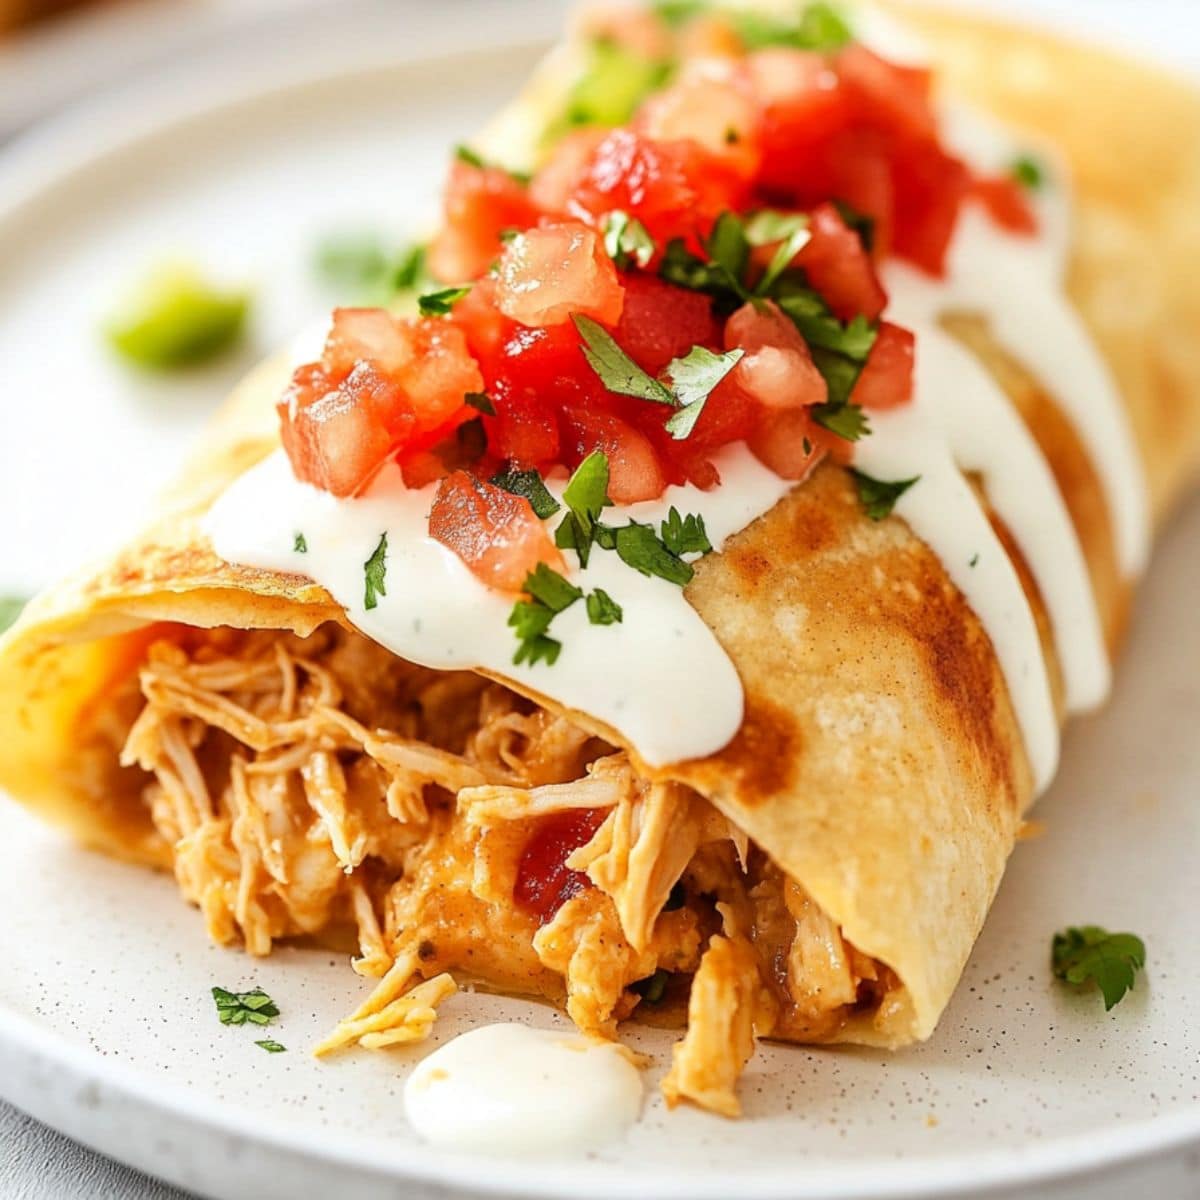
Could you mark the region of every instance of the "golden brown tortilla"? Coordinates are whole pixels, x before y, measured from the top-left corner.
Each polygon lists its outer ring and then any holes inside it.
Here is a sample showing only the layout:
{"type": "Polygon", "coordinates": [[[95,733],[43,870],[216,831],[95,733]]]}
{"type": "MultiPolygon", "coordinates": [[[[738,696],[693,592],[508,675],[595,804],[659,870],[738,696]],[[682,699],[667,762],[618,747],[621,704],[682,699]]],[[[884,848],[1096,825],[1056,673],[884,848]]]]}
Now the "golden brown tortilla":
{"type": "MultiPolygon", "coordinates": [[[[905,988],[889,1010],[851,1020],[840,1039],[892,1046],[928,1036],[951,995],[987,912],[1032,793],[1031,776],[1004,681],[986,634],[933,555],[899,519],[867,520],[843,471],[829,465],[701,564],[686,594],[728,650],[746,687],[748,717],[734,741],[716,756],[644,773],[685,781],[712,800],[798,881],[859,949],[892,967],[905,988]]],[[[905,10],[934,45],[954,87],[998,115],[1053,137],[1075,172],[1080,216],[1069,289],[1120,382],[1147,469],[1155,519],[1160,520],[1200,461],[1200,102],[1194,91],[1141,65],[1056,39],[966,17],[905,10]]],[[[112,704],[113,682],[133,669],[156,623],[289,629],[302,633],[345,615],[322,589],[299,577],[233,566],[216,559],[198,521],[225,485],[278,445],[273,403],[286,377],[286,363],[272,359],[240,385],[184,479],[162,502],[157,522],[122,553],[41,595],[0,643],[0,784],[38,812],[109,852],[155,864],[170,861],[141,804],[141,772],[118,768],[106,724],[127,719],[112,704]]],[[[998,348],[970,315],[952,325],[1000,379],[1047,454],[1080,532],[1111,645],[1117,644],[1130,589],[1117,573],[1109,519],[1094,471],[1072,427],[1020,364],[1020,347],[998,348]]],[[[517,112],[550,102],[555,91],[544,76],[517,112]]],[[[1018,562],[1047,640],[1045,613],[1027,572],[1018,562]]],[[[617,744],[617,734],[575,714],[617,744]]]]}

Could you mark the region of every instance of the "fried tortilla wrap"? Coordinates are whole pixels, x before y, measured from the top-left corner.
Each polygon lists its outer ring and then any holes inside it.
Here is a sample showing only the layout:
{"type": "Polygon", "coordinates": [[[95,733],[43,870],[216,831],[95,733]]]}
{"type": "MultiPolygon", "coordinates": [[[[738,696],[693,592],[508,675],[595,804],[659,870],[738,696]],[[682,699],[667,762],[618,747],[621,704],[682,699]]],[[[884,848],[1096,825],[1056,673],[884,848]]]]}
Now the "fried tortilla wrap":
{"type": "MultiPolygon", "coordinates": [[[[731,743],[705,758],[653,766],[614,728],[497,672],[441,672],[408,663],[355,630],[341,605],[308,578],[223,562],[204,533],[204,515],[231,482],[280,446],[274,406],[292,365],[276,358],[244,380],[148,529],[120,554],[40,595],[0,643],[0,784],[32,809],[103,851],[174,872],[186,898],[201,908],[211,937],[264,955],[280,937],[357,942],[356,970],[381,982],[326,1045],[385,1045],[423,1038],[451,971],[497,989],[561,1003],[584,1031],[613,1037],[618,1020],[653,1012],[689,1023],[664,1090],[729,1115],[739,1111],[733,1085],[758,1036],[896,1048],[931,1035],[983,924],[1036,785],[1011,696],[989,635],[938,557],[899,516],[869,520],[845,468],[829,463],[697,566],[685,595],[732,659],[745,690],[745,719],[731,743]]],[[[1028,31],[906,9],[959,90],[996,116],[1049,138],[1072,170],[1077,206],[1067,290],[1120,386],[1158,523],[1190,479],[1200,455],[1200,102],[1190,89],[1125,60],[1028,31]]],[[[1082,546],[1106,644],[1115,651],[1131,599],[1097,465],[1053,395],[976,311],[956,311],[943,322],[999,382],[1049,462],[1082,546]]],[[[545,125],[564,88],[560,65],[540,76],[494,132],[498,155],[545,125]]],[[[1062,680],[1046,604],[1015,540],[988,507],[1036,616],[1061,716],[1062,680]]]]}

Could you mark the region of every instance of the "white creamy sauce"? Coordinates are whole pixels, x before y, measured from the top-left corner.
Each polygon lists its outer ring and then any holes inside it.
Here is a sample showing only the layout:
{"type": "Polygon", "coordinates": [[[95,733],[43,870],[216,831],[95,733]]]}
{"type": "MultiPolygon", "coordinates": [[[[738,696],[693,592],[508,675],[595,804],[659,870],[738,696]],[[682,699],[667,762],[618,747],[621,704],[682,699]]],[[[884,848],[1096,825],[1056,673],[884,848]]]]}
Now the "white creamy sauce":
{"type": "MultiPolygon", "coordinates": [[[[225,560],[308,575],[326,587],[361,631],[408,660],[437,669],[489,668],[609,724],[629,739],[650,764],[663,764],[717,751],[735,735],[742,722],[744,695],[733,663],[677,585],[638,573],[609,551],[594,548],[587,569],[570,568],[567,576],[581,588],[605,590],[623,609],[623,622],[606,626],[590,625],[582,600],[556,616],[549,633],[563,645],[557,662],[513,665],[516,637],[506,623],[515,597],[484,586],[454,553],[428,535],[428,517],[437,486],[408,491],[395,465],[383,469],[362,497],[342,501],[295,478],[281,450],[238,479],[212,508],[206,523],[216,551],[225,560]],[[385,594],[371,610],[365,607],[365,564],[387,532],[385,594]],[[295,551],[296,534],[303,534],[308,552],[295,551]]],[[[772,507],[791,486],[759,463],[743,444],[726,448],[714,459],[724,483],[709,493],[691,486],[669,487],[659,500],[606,508],[605,522],[616,527],[633,520],[658,527],[673,505],[681,514],[700,513],[714,548],[772,507]]],[[[560,498],[567,476],[562,471],[546,479],[548,489],[560,498]]],[[[574,551],[563,556],[577,565],[574,551]]]]}
{"type": "MultiPolygon", "coordinates": [[[[960,310],[982,315],[1000,344],[1030,369],[1072,422],[1098,473],[1112,518],[1121,569],[1133,576],[1143,564],[1149,547],[1146,496],[1135,442],[1112,378],[1062,290],[1070,242],[1070,207],[1063,172],[1044,147],[1033,152],[1048,168],[1046,185],[1033,196],[1040,228],[1033,238],[1007,234],[971,204],[963,211],[942,280],[893,261],[882,272],[890,300],[887,317],[916,334],[915,399],[905,410],[871,414],[872,433],[856,445],[856,466],[882,481],[920,477],[894,509],[935,552],[989,634],[1007,683],[1039,791],[1051,780],[1058,760],[1059,730],[1036,623],[1016,572],[963,473],[979,473],[990,502],[1020,547],[1044,599],[1063,670],[1068,710],[1095,708],[1108,694],[1110,667],[1084,555],[1049,464],[1003,392],[976,357],[940,327],[941,315],[960,310]]],[[[555,618],[550,632],[563,646],[556,664],[514,665],[515,636],[506,623],[514,598],[486,588],[454,554],[428,536],[428,515],[436,488],[407,491],[395,466],[383,470],[363,497],[342,501],[296,480],[281,451],[236,481],[213,508],[206,524],[217,552],[226,560],[304,574],[324,585],[363,632],[410,661],[440,669],[487,668],[611,725],[655,765],[716,753],[741,725],[745,700],[736,668],[674,584],[637,574],[612,553],[595,548],[586,572],[567,551],[570,580],[587,590],[602,588],[624,609],[622,624],[592,626],[580,601],[555,618]],[[365,564],[387,533],[386,594],[365,608],[365,564]],[[304,534],[308,552],[295,551],[296,534],[304,534]]],[[[606,510],[607,523],[660,523],[671,507],[703,516],[715,549],[775,504],[790,488],[739,444],[723,449],[716,460],[724,483],[712,492],[671,486],[660,500],[606,510]]],[[[946,137],[957,152],[981,170],[1004,171],[1025,146],[975,114],[957,108],[946,114],[946,137]]],[[[304,331],[292,348],[298,362],[318,358],[327,320],[304,331]]],[[[559,498],[567,475],[559,471],[546,482],[559,498]]]]}
{"type": "Polygon", "coordinates": [[[512,1024],[493,1024],[464,1033],[434,1051],[413,1070],[404,1087],[405,1114],[419,1136],[438,1147],[516,1157],[557,1156],[591,1150],[620,1136],[639,1116],[643,1092],[641,1075],[618,1046],[573,1035],[512,1024]]]}

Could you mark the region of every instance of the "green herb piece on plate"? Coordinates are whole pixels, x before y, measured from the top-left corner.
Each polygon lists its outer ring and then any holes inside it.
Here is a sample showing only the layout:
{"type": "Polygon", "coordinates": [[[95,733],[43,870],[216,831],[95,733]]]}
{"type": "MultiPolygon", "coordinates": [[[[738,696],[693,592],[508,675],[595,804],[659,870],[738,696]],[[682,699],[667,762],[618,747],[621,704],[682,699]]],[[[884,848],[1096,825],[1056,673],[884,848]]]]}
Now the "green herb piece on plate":
{"type": "Polygon", "coordinates": [[[224,290],[208,282],[197,269],[184,263],[160,267],[150,273],[105,325],[105,333],[111,345],[125,359],[140,366],[163,370],[178,369],[210,361],[235,345],[243,334],[250,303],[246,290],[224,290]]]}
{"type": "Polygon", "coordinates": [[[269,995],[259,988],[243,993],[236,993],[214,986],[211,990],[220,1022],[226,1025],[242,1025],[247,1023],[265,1025],[279,1015],[279,1009],[269,995]]]}
{"type": "Polygon", "coordinates": [[[1130,933],[1112,933],[1099,926],[1069,927],[1055,934],[1052,943],[1052,967],[1055,978],[1078,987],[1094,983],[1102,994],[1106,1011],[1111,1010],[1134,985],[1136,973],[1145,967],[1146,951],[1142,938],[1130,933]]]}

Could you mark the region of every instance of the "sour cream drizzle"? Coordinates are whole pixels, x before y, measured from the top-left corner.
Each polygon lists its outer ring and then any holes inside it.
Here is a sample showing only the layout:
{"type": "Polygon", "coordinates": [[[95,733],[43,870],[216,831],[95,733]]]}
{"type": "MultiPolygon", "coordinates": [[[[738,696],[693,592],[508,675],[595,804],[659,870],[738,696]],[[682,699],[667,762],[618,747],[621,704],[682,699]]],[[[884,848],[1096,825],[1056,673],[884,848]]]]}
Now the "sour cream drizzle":
{"type": "MultiPolygon", "coordinates": [[[[506,623],[515,598],[484,586],[452,552],[428,535],[428,517],[437,487],[408,491],[394,465],[383,470],[362,497],[345,501],[296,480],[281,450],[237,480],[213,507],[206,524],[217,553],[228,561],[305,574],[327,587],[360,630],[407,660],[436,669],[488,668],[607,723],[628,738],[650,764],[668,763],[718,750],[735,735],[742,722],[744,695],[732,661],[675,584],[637,573],[610,551],[594,550],[587,569],[568,572],[579,587],[604,589],[624,610],[621,624],[591,626],[582,602],[556,616],[552,633],[564,647],[554,666],[511,663],[517,643],[506,623]],[[370,609],[365,607],[364,565],[387,533],[385,595],[370,609]],[[295,552],[296,534],[303,533],[307,552],[295,552]]],[[[632,520],[658,527],[672,508],[702,515],[714,549],[771,507],[791,488],[740,444],[725,448],[716,460],[724,483],[708,493],[691,486],[669,487],[659,500],[605,509],[605,522],[618,527],[632,520]]],[[[562,472],[547,479],[547,489],[560,498],[567,476],[562,472]]]]}
{"type": "MultiPolygon", "coordinates": [[[[1020,547],[1045,602],[1064,676],[1068,711],[1090,710],[1106,698],[1111,669],[1084,556],[1050,466],[1002,390],[978,360],[939,325],[949,311],[981,314],[999,343],[1030,369],[1072,422],[1099,475],[1114,525],[1120,565],[1129,576],[1140,570],[1148,551],[1148,507],[1135,442],[1109,371],[1062,291],[1069,240],[1069,203],[1060,171],[1053,171],[1038,197],[1039,233],[1031,238],[1006,234],[971,205],[963,212],[943,279],[933,279],[897,262],[884,267],[890,318],[917,336],[915,401],[900,411],[871,414],[872,433],[856,446],[856,466],[880,480],[921,479],[901,496],[894,510],[935,553],[986,629],[1003,671],[1039,791],[1049,783],[1058,762],[1059,727],[1036,622],[1014,567],[963,472],[978,472],[991,504],[1020,547]]],[[[305,574],[325,586],[364,633],[410,661],[438,669],[487,668],[609,724],[654,765],[715,753],[733,738],[743,719],[744,696],[734,665],[677,586],[635,573],[610,552],[594,551],[588,570],[569,572],[579,587],[605,589],[625,610],[622,624],[593,627],[581,602],[556,618],[553,631],[564,647],[554,666],[511,663],[515,642],[506,622],[514,598],[486,589],[453,553],[427,535],[433,488],[409,492],[395,467],[384,469],[363,497],[342,501],[296,480],[280,451],[236,481],[210,512],[207,527],[217,553],[230,561],[305,574]],[[386,593],[371,610],[364,606],[364,565],[387,533],[386,593]],[[295,551],[296,534],[303,533],[308,552],[295,551]]],[[[772,507],[792,486],[763,467],[742,444],[724,448],[716,461],[724,483],[712,492],[671,486],[659,500],[607,510],[610,525],[633,520],[658,526],[672,506],[703,515],[714,549],[772,507]]],[[[947,140],[978,169],[1006,170],[1020,149],[1004,133],[961,109],[947,114],[947,140]]],[[[321,338],[308,330],[295,348],[303,360],[318,357],[321,338]]],[[[565,473],[546,483],[560,497],[565,473]]]]}
{"type": "Polygon", "coordinates": [[[591,1150],[620,1136],[639,1116],[643,1092],[641,1076],[619,1045],[591,1041],[582,1036],[509,1024],[492,1024],[463,1033],[433,1052],[414,1069],[404,1088],[405,1112],[418,1135],[436,1146],[506,1156],[557,1156],[591,1150]]]}

